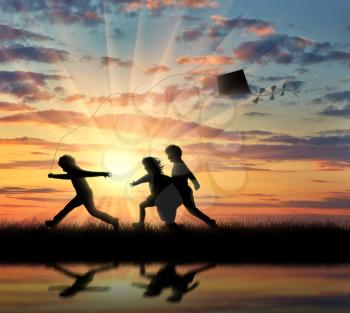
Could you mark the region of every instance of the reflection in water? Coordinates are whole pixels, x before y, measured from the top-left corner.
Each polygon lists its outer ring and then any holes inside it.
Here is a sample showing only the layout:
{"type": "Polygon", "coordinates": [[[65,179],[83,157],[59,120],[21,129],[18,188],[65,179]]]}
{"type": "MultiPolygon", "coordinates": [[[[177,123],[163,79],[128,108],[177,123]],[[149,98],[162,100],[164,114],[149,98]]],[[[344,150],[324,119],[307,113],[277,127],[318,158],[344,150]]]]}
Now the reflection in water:
{"type": "Polygon", "coordinates": [[[83,291],[94,292],[101,292],[108,291],[110,287],[89,287],[88,285],[93,281],[95,274],[101,272],[109,270],[113,268],[113,267],[117,267],[117,264],[113,263],[112,264],[108,264],[91,269],[84,274],[79,274],[69,270],[61,265],[56,264],[52,264],[48,266],[61,273],[76,280],[74,282],[71,286],[49,286],[49,291],[57,291],[55,290],[61,291],[59,294],[60,297],[73,297],[78,293],[83,291]]]}
{"type": "Polygon", "coordinates": [[[278,266],[256,265],[224,265],[200,264],[185,265],[170,263],[141,265],[123,264],[87,265],[79,264],[42,266],[38,265],[0,265],[0,313],[111,313],[119,312],[128,313],[175,313],[179,312],[222,313],[289,313],[293,312],[304,313],[350,313],[350,265],[324,266],[278,266]],[[58,294],[68,300],[63,302],[58,294]],[[134,287],[143,287],[143,291],[134,287]],[[175,306],[168,303],[176,303],[175,306]]]}
{"type": "Polygon", "coordinates": [[[149,297],[156,296],[160,295],[163,289],[170,287],[172,293],[167,299],[167,301],[172,302],[180,302],[184,294],[198,287],[199,283],[198,281],[191,284],[193,281],[195,276],[200,272],[202,272],[214,267],[216,265],[209,264],[187,272],[185,274],[181,275],[176,272],[176,264],[169,263],[160,268],[158,272],[154,274],[146,273],[145,265],[142,264],[140,267],[140,276],[147,278],[150,280],[149,284],[133,283],[133,286],[147,289],[143,294],[145,297],[149,297]]]}

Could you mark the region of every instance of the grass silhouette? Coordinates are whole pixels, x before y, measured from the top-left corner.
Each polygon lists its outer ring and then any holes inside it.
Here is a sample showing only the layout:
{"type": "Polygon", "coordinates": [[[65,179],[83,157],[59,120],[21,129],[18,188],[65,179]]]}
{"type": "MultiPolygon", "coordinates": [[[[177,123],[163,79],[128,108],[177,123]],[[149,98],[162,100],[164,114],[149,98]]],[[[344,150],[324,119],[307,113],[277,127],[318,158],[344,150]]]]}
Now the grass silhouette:
{"type": "Polygon", "coordinates": [[[47,229],[41,224],[34,222],[25,224],[0,222],[0,243],[1,247],[0,262],[100,262],[109,261],[142,262],[164,261],[183,262],[260,263],[303,263],[338,263],[350,261],[350,255],[348,247],[350,242],[350,225],[343,225],[329,222],[323,223],[314,221],[308,222],[299,222],[291,220],[284,222],[266,221],[260,224],[245,222],[230,222],[222,223],[216,228],[210,228],[200,225],[189,224],[183,225],[174,230],[147,224],[144,230],[134,229],[128,224],[121,224],[119,230],[115,231],[106,224],[91,224],[81,225],[73,224],[61,225],[54,229],[47,229]]]}

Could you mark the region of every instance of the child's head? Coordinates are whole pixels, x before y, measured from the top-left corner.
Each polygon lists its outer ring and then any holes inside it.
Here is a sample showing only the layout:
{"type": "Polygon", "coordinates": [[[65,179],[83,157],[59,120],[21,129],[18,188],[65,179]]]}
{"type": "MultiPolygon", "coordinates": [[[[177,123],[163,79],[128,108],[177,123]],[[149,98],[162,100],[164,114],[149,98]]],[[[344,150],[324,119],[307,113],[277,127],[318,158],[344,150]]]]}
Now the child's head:
{"type": "Polygon", "coordinates": [[[175,162],[181,160],[182,155],[182,151],[180,147],[176,145],[169,145],[165,150],[166,155],[167,153],[168,158],[171,162],[175,162]]]}
{"type": "Polygon", "coordinates": [[[162,174],[163,172],[163,166],[158,158],[151,157],[147,157],[142,160],[145,170],[149,173],[158,174],[162,174]]]}
{"type": "Polygon", "coordinates": [[[73,169],[77,168],[76,162],[74,158],[72,156],[68,155],[64,155],[60,157],[58,163],[61,168],[66,172],[73,169]]]}

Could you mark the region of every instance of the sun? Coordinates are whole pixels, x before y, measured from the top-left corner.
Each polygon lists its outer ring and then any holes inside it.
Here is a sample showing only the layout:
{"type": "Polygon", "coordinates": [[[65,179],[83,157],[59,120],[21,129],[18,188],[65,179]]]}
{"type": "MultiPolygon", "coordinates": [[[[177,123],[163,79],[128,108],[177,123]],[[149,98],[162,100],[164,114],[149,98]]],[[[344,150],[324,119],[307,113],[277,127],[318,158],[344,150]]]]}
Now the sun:
{"type": "Polygon", "coordinates": [[[137,153],[130,151],[126,151],[122,149],[116,148],[109,148],[103,153],[102,158],[102,165],[105,170],[111,172],[112,176],[110,177],[114,180],[119,181],[124,181],[133,177],[143,168],[141,163],[142,157],[137,153]]]}

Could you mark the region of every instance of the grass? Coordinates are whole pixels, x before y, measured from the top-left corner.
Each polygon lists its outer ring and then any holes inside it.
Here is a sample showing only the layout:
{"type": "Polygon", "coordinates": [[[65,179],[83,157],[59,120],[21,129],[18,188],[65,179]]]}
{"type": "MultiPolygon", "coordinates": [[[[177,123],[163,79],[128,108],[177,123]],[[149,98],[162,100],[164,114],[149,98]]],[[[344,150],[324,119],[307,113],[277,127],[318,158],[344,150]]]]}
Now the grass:
{"type": "Polygon", "coordinates": [[[0,223],[0,262],[96,262],[113,261],[136,262],[168,261],[181,262],[216,262],[239,263],[294,263],[341,263],[350,261],[350,253],[348,248],[350,243],[350,225],[342,225],[333,223],[303,222],[272,222],[259,223],[233,222],[220,224],[218,228],[213,229],[205,226],[185,225],[177,230],[170,230],[165,228],[149,225],[143,230],[135,230],[129,225],[121,225],[119,231],[114,231],[107,225],[98,224],[76,225],[64,225],[54,229],[46,229],[43,225],[36,223],[22,224],[0,223]]]}

